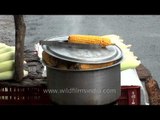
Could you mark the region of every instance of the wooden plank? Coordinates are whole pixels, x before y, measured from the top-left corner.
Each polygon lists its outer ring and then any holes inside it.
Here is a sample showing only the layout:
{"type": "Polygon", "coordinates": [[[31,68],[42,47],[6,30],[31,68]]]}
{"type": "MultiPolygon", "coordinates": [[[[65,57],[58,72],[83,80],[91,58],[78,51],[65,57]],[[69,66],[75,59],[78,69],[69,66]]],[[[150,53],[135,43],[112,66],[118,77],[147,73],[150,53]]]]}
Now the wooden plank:
{"type": "Polygon", "coordinates": [[[146,90],[148,94],[149,101],[150,105],[160,105],[160,91],[159,86],[156,80],[152,78],[153,79],[148,79],[145,83],[146,90]]]}
{"type": "Polygon", "coordinates": [[[24,53],[24,40],[25,36],[26,28],[23,17],[22,15],[14,15],[15,29],[15,48],[16,46],[15,53],[15,72],[14,79],[18,82],[20,82],[23,78],[24,74],[23,73],[23,69],[24,53]]]}
{"type": "Polygon", "coordinates": [[[140,64],[136,69],[138,75],[140,80],[142,81],[146,81],[148,79],[152,78],[152,76],[149,70],[142,64],[140,64]]]}

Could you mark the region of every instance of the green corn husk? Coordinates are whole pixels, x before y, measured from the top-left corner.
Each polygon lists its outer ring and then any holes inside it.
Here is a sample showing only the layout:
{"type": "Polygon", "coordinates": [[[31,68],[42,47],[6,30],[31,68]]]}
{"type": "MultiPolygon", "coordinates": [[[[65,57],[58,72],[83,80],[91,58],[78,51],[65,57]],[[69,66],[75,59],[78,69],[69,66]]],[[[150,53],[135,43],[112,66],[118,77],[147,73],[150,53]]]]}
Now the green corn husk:
{"type": "MultiPolygon", "coordinates": [[[[14,71],[12,70],[13,71],[9,71],[1,72],[0,74],[0,78],[1,82],[3,80],[12,80],[14,77],[14,71]]],[[[22,71],[24,72],[24,76],[25,78],[28,74],[28,71],[24,71],[26,70],[22,71]]]]}
{"type": "Polygon", "coordinates": [[[9,61],[0,62],[0,74],[2,72],[9,71],[14,69],[15,61],[13,60],[7,60],[9,61]]]}
{"type": "Polygon", "coordinates": [[[0,54],[0,62],[2,62],[10,60],[14,60],[15,58],[15,51],[14,50],[0,54]]]}

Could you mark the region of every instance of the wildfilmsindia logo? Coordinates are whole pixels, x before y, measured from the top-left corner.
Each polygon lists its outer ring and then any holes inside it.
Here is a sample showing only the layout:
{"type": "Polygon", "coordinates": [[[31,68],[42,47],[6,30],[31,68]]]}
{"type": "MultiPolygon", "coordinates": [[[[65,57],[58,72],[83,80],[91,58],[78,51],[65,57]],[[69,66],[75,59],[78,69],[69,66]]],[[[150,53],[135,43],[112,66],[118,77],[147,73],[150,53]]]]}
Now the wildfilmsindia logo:
{"type": "Polygon", "coordinates": [[[105,94],[116,94],[116,89],[95,89],[97,88],[91,89],[77,88],[66,88],[62,89],[44,89],[43,91],[44,93],[55,94],[67,94],[65,93],[70,94],[74,94],[72,93],[76,94],[78,93],[85,94],[89,93],[96,94],[102,94],[100,93],[105,94]]]}

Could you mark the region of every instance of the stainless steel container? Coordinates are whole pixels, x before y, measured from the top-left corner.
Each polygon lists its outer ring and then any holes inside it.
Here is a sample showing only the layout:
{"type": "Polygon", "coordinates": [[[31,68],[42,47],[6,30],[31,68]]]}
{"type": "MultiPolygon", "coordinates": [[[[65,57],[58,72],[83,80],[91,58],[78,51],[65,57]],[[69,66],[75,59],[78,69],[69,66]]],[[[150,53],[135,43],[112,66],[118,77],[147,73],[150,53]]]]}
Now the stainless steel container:
{"type": "MultiPolygon", "coordinates": [[[[110,66],[102,68],[89,70],[64,70],[52,67],[45,64],[47,68],[47,77],[48,91],[50,92],[50,96],[53,102],[64,105],[99,105],[108,104],[113,102],[117,100],[120,96],[121,91],[120,86],[120,63],[122,59],[122,55],[123,56],[121,51],[118,47],[113,45],[106,47],[106,49],[100,50],[99,51],[95,50],[85,49],[87,50],[81,49],[82,50],[76,49],[78,50],[69,49],[71,50],[64,48],[54,48],[44,45],[43,44],[43,49],[49,54],[60,59],[79,63],[94,64],[107,63],[105,62],[117,61],[116,63],[110,66]]],[[[49,40],[64,40],[67,38],[65,37],[58,37],[60,38],[56,38],[46,39],[49,40]]]]}

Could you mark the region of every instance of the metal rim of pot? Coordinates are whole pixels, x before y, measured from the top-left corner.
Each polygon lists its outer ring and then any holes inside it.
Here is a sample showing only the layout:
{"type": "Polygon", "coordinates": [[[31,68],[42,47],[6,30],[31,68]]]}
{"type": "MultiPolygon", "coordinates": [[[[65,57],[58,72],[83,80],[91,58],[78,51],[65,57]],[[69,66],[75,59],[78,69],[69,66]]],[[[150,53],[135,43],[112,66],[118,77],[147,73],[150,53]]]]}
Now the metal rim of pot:
{"type": "Polygon", "coordinates": [[[112,65],[104,67],[93,69],[82,70],[80,69],[64,69],[53,67],[46,64],[48,63],[44,63],[46,62],[42,60],[42,63],[46,66],[52,69],[63,71],[69,71],[74,72],[78,71],[76,72],[83,71],[91,71],[100,70],[108,68],[110,68],[119,64],[120,64],[123,58],[120,59],[116,61],[117,62],[112,65]]]}

